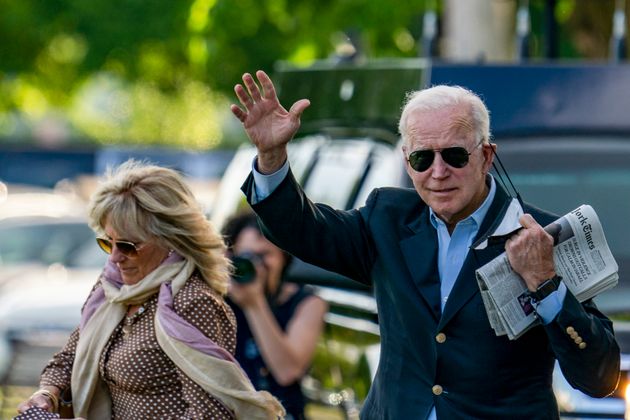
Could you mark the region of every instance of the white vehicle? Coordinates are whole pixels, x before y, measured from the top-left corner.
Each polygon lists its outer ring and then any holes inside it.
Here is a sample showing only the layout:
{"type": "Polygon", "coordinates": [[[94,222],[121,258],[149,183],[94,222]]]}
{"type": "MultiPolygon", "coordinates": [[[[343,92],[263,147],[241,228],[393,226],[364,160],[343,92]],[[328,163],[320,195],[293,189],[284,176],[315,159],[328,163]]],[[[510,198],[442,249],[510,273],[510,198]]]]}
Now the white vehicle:
{"type": "Polygon", "coordinates": [[[15,193],[10,185],[7,194],[0,198],[0,285],[0,378],[4,384],[23,385],[35,385],[41,370],[54,351],[58,351],[68,337],[69,333],[79,322],[81,305],[96,281],[107,256],[99,250],[94,239],[94,234],[87,224],[84,202],[72,195],[56,193],[48,190],[23,190],[15,193]]]}

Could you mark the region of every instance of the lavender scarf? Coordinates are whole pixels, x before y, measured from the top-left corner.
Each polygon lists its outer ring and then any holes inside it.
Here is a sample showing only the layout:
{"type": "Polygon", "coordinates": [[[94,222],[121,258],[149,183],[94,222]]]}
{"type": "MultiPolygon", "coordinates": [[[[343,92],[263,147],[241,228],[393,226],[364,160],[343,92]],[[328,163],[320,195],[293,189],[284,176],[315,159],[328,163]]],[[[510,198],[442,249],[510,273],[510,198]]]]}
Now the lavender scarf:
{"type": "Polygon", "coordinates": [[[159,345],[176,366],[207,392],[217,398],[240,419],[276,419],[285,415],[283,407],[272,395],[264,391],[256,391],[248,378],[230,353],[215,343],[174,311],[173,297],[191,276],[194,271],[194,265],[174,252],[156,269],[135,285],[123,285],[119,269],[109,260],[102,274],[102,287],[95,290],[87,301],[82,314],[79,339],[72,376],[73,403],[76,415],[95,420],[111,418],[111,403],[108,392],[98,373],[98,361],[104,347],[115,328],[125,316],[128,305],[141,303],[159,290],[158,305],[155,318],[155,333],[159,345]]]}

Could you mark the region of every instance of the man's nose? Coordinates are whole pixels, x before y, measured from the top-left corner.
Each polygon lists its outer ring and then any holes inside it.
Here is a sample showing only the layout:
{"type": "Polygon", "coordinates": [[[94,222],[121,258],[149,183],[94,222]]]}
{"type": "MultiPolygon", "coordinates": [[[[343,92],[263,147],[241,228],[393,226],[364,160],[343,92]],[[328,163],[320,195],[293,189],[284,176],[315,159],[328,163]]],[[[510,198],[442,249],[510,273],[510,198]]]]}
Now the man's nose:
{"type": "Polygon", "coordinates": [[[440,152],[435,152],[434,159],[430,168],[432,177],[437,178],[444,178],[447,174],[449,169],[449,165],[444,161],[440,152]]]}

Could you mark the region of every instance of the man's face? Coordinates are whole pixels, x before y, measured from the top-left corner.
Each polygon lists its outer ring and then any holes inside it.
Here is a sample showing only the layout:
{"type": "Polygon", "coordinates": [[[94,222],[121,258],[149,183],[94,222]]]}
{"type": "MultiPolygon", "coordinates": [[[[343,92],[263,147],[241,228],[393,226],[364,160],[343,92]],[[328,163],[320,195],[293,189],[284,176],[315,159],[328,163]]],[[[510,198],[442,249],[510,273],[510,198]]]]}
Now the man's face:
{"type": "Polygon", "coordinates": [[[480,206],[487,194],[485,177],[492,163],[492,146],[485,144],[477,147],[479,142],[475,135],[468,107],[460,106],[453,106],[437,110],[423,111],[414,111],[409,115],[407,123],[409,136],[403,150],[407,172],[420,196],[446,224],[451,227],[471,214],[480,206]],[[418,172],[412,168],[406,160],[411,152],[424,149],[442,149],[456,146],[465,148],[470,154],[468,164],[462,168],[456,168],[446,163],[440,153],[436,153],[432,164],[425,172],[418,172]]]}

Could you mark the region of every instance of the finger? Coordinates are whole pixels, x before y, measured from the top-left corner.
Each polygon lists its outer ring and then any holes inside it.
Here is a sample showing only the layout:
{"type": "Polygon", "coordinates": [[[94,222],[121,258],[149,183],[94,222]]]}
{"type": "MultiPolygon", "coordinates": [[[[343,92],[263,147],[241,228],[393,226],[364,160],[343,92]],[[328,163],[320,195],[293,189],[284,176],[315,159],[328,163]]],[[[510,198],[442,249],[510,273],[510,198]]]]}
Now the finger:
{"type": "Polygon", "coordinates": [[[52,403],[50,399],[49,398],[42,395],[38,395],[30,401],[32,406],[33,405],[39,407],[45,410],[49,410],[52,409],[52,403]]]}
{"type": "Polygon", "coordinates": [[[259,70],[256,74],[261,85],[263,89],[263,94],[264,98],[270,100],[277,99],[275,88],[269,76],[263,71],[259,70]]]}
{"type": "Polygon", "coordinates": [[[234,89],[236,95],[241,103],[245,108],[249,110],[253,107],[254,103],[252,99],[249,94],[243,86],[239,84],[237,84],[234,89]]]}
{"type": "Polygon", "coordinates": [[[18,413],[23,413],[29,409],[30,407],[31,409],[31,404],[28,402],[24,402],[20,403],[17,409],[18,413]]]}
{"type": "Polygon", "coordinates": [[[234,294],[237,294],[238,292],[238,285],[237,285],[232,281],[231,280],[228,284],[228,294],[231,298],[235,298],[234,294]]]}
{"type": "Polygon", "coordinates": [[[252,76],[248,73],[247,73],[243,76],[243,80],[251,97],[256,102],[260,101],[262,99],[259,87],[258,86],[255,82],[252,76]]]}
{"type": "Polygon", "coordinates": [[[307,99],[301,99],[294,103],[291,107],[289,112],[293,115],[296,119],[300,117],[304,110],[309,106],[310,106],[310,101],[307,99]]]}
{"type": "Polygon", "coordinates": [[[230,107],[231,112],[242,122],[244,122],[247,116],[247,113],[241,109],[241,108],[236,105],[232,104],[230,107]]]}
{"type": "Polygon", "coordinates": [[[525,228],[532,228],[540,225],[535,221],[535,220],[530,214],[524,213],[519,219],[520,224],[525,228]]]}
{"type": "Polygon", "coordinates": [[[505,242],[504,247],[504,248],[508,254],[508,257],[513,251],[514,253],[514,248],[518,246],[518,242],[516,236],[518,235],[514,235],[505,242]]]}

